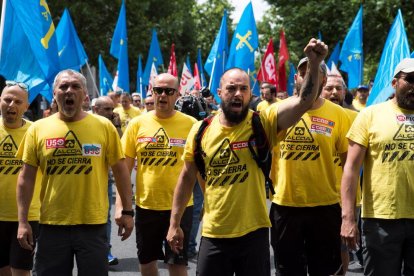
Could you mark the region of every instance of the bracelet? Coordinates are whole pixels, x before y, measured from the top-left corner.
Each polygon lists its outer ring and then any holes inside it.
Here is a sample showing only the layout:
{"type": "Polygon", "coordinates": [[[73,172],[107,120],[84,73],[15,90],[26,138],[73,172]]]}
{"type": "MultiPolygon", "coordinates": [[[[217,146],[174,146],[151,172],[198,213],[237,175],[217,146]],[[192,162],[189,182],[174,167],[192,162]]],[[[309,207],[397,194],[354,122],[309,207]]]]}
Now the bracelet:
{"type": "Polygon", "coordinates": [[[122,210],[121,213],[123,215],[127,215],[133,217],[134,217],[134,211],[132,210],[122,210]]]}

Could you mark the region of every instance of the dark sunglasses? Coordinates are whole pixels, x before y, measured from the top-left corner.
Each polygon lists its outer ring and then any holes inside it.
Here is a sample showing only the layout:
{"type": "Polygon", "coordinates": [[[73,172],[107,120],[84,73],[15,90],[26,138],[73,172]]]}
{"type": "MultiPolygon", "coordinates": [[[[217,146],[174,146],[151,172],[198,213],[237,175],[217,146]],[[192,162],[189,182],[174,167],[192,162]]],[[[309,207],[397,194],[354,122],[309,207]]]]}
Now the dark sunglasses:
{"type": "Polygon", "coordinates": [[[28,91],[28,87],[25,83],[19,82],[8,80],[7,79],[5,83],[7,87],[17,86],[26,91],[27,93],[28,91]]]}
{"type": "Polygon", "coordinates": [[[164,91],[166,95],[170,96],[174,95],[174,94],[177,90],[173,88],[163,87],[153,87],[152,89],[156,94],[161,95],[162,95],[164,91]]]}
{"type": "Polygon", "coordinates": [[[144,104],[146,105],[154,105],[154,102],[148,102],[146,103],[144,104]]]}

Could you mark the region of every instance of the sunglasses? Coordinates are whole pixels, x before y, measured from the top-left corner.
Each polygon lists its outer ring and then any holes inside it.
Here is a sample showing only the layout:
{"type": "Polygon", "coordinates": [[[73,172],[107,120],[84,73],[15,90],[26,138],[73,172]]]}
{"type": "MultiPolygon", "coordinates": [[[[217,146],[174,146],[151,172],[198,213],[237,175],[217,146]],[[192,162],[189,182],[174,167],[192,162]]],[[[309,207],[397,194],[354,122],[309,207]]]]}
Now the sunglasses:
{"type": "Polygon", "coordinates": [[[29,91],[28,87],[25,83],[13,81],[7,80],[5,83],[7,87],[17,86],[26,91],[27,92],[29,91]]]}
{"type": "Polygon", "coordinates": [[[174,95],[174,94],[177,90],[173,88],[163,87],[153,87],[152,89],[156,94],[161,95],[165,92],[166,95],[170,96],[174,95]]]}
{"type": "Polygon", "coordinates": [[[413,84],[414,84],[414,75],[406,75],[406,76],[399,78],[401,79],[408,83],[413,84]]]}
{"type": "Polygon", "coordinates": [[[144,104],[146,105],[154,105],[154,102],[148,102],[146,103],[144,104]]]}

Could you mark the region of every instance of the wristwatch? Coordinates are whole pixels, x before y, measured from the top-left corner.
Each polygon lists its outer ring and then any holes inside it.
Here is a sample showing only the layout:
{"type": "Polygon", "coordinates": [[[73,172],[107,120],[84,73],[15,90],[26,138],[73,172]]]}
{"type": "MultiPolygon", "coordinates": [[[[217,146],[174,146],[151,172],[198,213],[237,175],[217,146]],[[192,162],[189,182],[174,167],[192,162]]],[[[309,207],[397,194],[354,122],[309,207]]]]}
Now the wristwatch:
{"type": "Polygon", "coordinates": [[[122,210],[121,213],[123,215],[127,215],[133,217],[134,217],[134,211],[132,210],[122,210]]]}

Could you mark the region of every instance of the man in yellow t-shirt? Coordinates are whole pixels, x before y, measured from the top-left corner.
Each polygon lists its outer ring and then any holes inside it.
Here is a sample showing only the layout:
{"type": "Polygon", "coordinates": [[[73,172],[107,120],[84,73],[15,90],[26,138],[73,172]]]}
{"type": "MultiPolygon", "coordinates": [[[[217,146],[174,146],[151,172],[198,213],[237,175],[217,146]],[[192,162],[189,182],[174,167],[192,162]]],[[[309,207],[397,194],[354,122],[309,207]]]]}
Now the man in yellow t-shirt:
{"type": "Polygon", "coordinates": [[[262,100],[257,106],[257,111],[262,111],[264,110],[272,104],[279,101],[279,100],[276,96],[277,93],[276,86],[270,83],[264,82],[262,82],[260,89],[261,96],[262,100]]]}
{"type": "MultiPolygon", "coordinates": [[[[330,101],[343,107],[344,100],[346,92],[346,86],[344,81],[341,75],[328,75],[326,84],[323,88],[321,95],[321,97],[330,101]]],[[[339,194],[340,192],[340,187],[344,164],[342,164],[341,159],[340,153],[334,153],[334,159],[336,178],[336,187],[339,194]]],[[[348,248],[343,244],[341,248],[342,269],[342,273],[344,276],[348,269],[349,263],[349,252],[348,248]]],[[[344,110],[347,114],[349,118],[349,127],[350,127],[358,113],[356,111],[344,108],[344,110]]],[[[359,185],[356,200],[356,205],[360,206],[361,189],[359,185]]]]}
{"type": "MultiPolygon", "coordinates": [[[[162,249],[168,227],[174,191],[179,174],[183,166],[182,156],[187,136],[191,128],[196,121],[194,118],[178,111],[174,110],[175,103],[179,96],[178,87],[178,79],[170,74],[159,74],[155,79],[152,91],[155,104],[155,110],[146,113],[133,119],[128,126],[122,138],[122,144],[126,157],[127,163],[131,173],[135,158],[137,159],[136,188],[136,211],[137,215],[136,226],[136,236],[140,269],[142,275],[157,275],[157,260],[164,254],[164,261],[168,266],[171,275],[187,275],[187,253],[188,239],[186,241],[185,250],[175,255],[167,245],[163,254],[162,249]]],[[[188,238],[192,225],[193,205],[191,201],[186,209],[182,226],[188,238]]]]}
{"type": "MultiPolygon", "coordinates": [[[[13,81],[6,81],[6,86],[3,90],[0,101],[1,112],[0,133],[0,211],[0,275],[30,275],[30,271],[33,266],[33,250],[27,250],[22,248],[19,244],[17,238],[18,220],[16,200],[16,186],[18,174],[22,166],[22,161],[15,157],[17,151],[20,143],[31,122],[22,118],[29,105],[28,100],[28,87],[23,83],[17,83],[13,81]]],[[[30,206],[28,218],[30,224],[36,237],[38,236],[38,225],[40,209],[39,192],[40,194],[40,184],[38,180],[35,186],[33,199],[30,206]]]]}
{"type": "MultiPolygon", "coordinates": [[[[253,133],[252,126],[252,112],[248,109],[252,96],[248,73],[238,68],[233,68],[226,71],[221,78],[218,94],[221,99],[221,111],[214,116],[210,124],[205,130],[200,143],[206,170],[204,211],[202,233],[197,266],[197,275],[270,275],[269,231],[270,223],[267,210],[263,173],[252,157],[248,142],[253,133]]],[[[318,40],[312,38],[304,50],[309,59],[305,83],[299,96],[292,97],[277,105],[273,105],[260,115],[266,135],[271,145],[276,145],[277,133],[293,125],[312,104],[316,96],[319,81],[319,66],[328,51],[326,45],[318,40]]],[[[185,237],[179,224],[187,203],[190,199],[198,170],[194,160],[195,143],[194,138],[200,126],[201,122],[193,127],[188,137],[184,155],[184,166],[174,193],[173,206],[167,240],[174,251],[182,250],[185,237]]]]}
{"type": "Polygon", "coordinates": [[[58,113],[33,123],[27,131],[20,145],[17,156],[23,160],[23,167],[17,182],[17,200],[19,224],[18,239],[22,247],[29,250],[33,249],[32,229],[28,223],[28,210],[32,197],[36,172],[39,168],[43,175],[40,196],[41,206],[38,245],[36,252],[35,269],[38,275],[67,275],[72,273],[74,256],[76,257],[78,270],[81,275],[108,275],[106,226],[108,211],[108,167],[112,168],[116,181],[124,210],[116,219],[120,228],[119,233],[123,240],[129,237],[133,229],[132,193],[130,180],[116,129],[108,119],[82,111],[82,103],[86,95],[86,79],[81,73],[71,70],[63,70],[56,76],[53,87],[54,97],[59,107],[58,113]]]}
{"type": "Polygon", "coordinates": [[[342,202],[342,221],[341,236],[350,248],[355,248],[357,243],[358,230],[354,219],[355,215],[355,206],[354,202],[360,167],[364,164],[364,170],[362,190],[362,233],[364,249],[364,263],[366,275],[402,275],[414,275],[414,210],[413,206],[414,198],[414,59],[405,58],[395,67],[392,85],[395,90],[395,96],[392,100],[366,108],[359,113],[347,136],[349,140],[348,158],[345,165],[341,188],[342,202]]]}
{"type": "Polygon", "coordinates": [[[131,104],[132,100],[132,98],[130,94],[124,91],[121,95],[121,106],[114,109],[114,112],[119,114],[121,122],[121,128],[122,132],[125,132],[125,130],[129,122],[135,117],[141,115],[141,110],[131,104]]]}
{"type": "MultiPolygon", "coordinates": [[[[339,194],[336,187],[335,167],[333,153],[339,153],[343,164],[345,163],[347,146],[346,132],[349,126],[349,119],[342,107],[319,97],[314,102],[311,108],[290,128],[280,137],[282,141],[279,147],[279,152],[274,152],[274,162],[271,166],[276,166],[275,194],[272,201],[270,216],[272,224],[271,235],[271,241],[275,254],[275,263],[276,271],[282,275],[306,275],[307,271],[311,275],[333,275],[341,268],[341,243],[339,233],[341,220],[340,215],[339,194]]],[[[296,87],[301,88],[308,61],[305,57],[299,62],[297,75],[295,77],[296,87]]],[[[320,68],[324,80],[319,83],[318,92],[319,96],[326,81],[326,65],[322,64],[320,68]]]]}
{"type": "Polygon", "coordinates": [[[368,86],[364,85],[359,85],[357,88],[355,98],[352,103],[353,107],[358,111],[360,111],[366,107],[367,97],[368,99],[369,94],[369,90],[368,86]]]}

